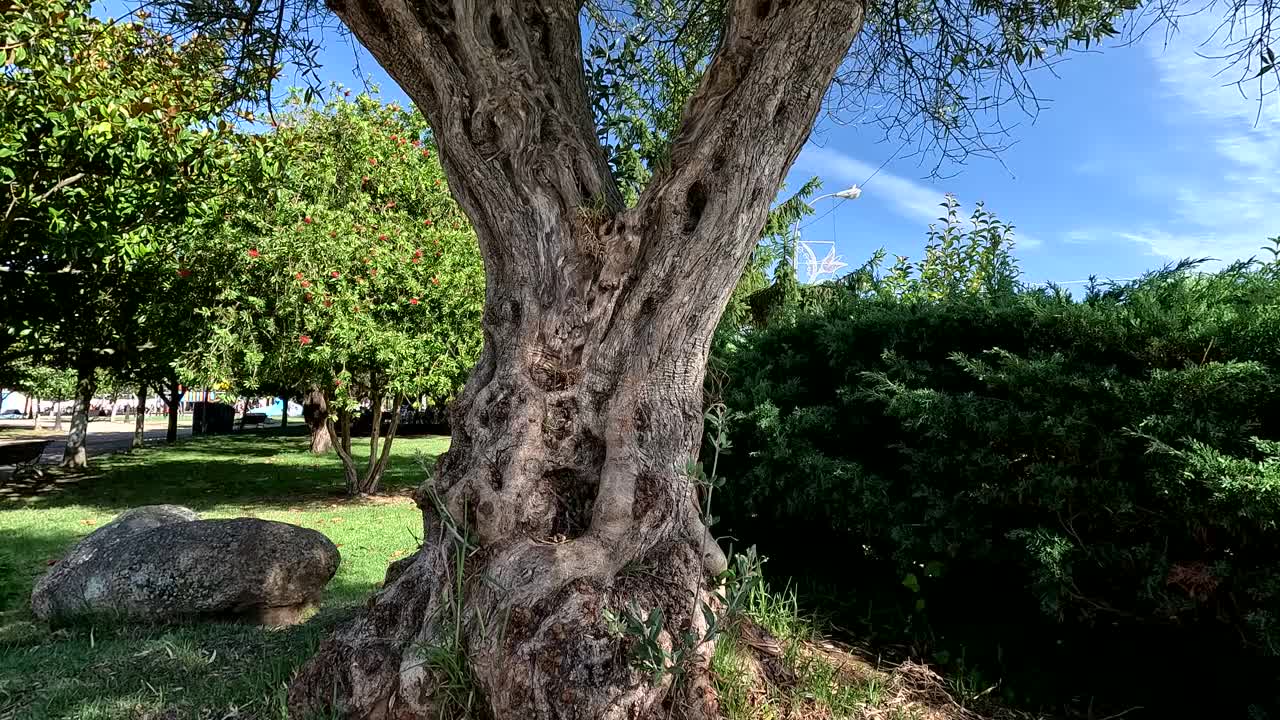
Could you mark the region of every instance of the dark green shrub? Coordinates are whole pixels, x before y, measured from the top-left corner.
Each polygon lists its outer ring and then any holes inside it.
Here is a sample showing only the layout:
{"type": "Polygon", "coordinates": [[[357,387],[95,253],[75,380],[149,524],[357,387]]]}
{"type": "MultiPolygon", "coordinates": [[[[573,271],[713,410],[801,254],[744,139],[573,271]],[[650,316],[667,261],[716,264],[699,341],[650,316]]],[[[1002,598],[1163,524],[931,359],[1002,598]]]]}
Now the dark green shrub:
{"type": "MultiPolygon", "coordinates": [[[[1083,657],[1094,666],[1090,692],[1105,685],[1117,664],[1157,661],[1191,673],[1251,658],[1269,658],[1231,676],[1253,678],[1250,691],[1274,702],[1280,639],[1280,273],[1274,265],[1240,265],[1209,275],[1182,266],[1125,286],[1092,289],[1080,301],[1053,291],[1020,291],[906,300],[892,294],[847,292],[821,309],[751,335],[727,361],[726,405],[738,412],[731,434],[735,453],[719,461],[729,483],[717,501],[724,531],[774,557],[772,565],[802,576],[822,572],[841,594],[866,595],[878,583],[912,627],[963,638],[969,650],[986,644],[1006,675],[1011,667],[1084,676],[1083,657]]],[[[931,646],[955,656],[960,649],[931,636],[931,646]]]]}

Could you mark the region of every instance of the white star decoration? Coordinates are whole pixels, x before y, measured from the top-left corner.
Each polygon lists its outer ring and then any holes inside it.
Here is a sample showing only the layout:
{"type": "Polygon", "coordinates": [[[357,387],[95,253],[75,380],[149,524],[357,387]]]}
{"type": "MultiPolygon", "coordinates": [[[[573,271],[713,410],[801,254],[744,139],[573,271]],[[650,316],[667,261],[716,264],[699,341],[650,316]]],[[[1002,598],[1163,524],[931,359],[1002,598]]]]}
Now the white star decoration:
{"type": "Polygon", "coordinates": [[[842,257],[835,254],[834,244],[827,254],[822,260],[814,272],[815,277],[826,274],[834,275],[839,270],[847,266],[847,263],[842,262],[842,257]]]}

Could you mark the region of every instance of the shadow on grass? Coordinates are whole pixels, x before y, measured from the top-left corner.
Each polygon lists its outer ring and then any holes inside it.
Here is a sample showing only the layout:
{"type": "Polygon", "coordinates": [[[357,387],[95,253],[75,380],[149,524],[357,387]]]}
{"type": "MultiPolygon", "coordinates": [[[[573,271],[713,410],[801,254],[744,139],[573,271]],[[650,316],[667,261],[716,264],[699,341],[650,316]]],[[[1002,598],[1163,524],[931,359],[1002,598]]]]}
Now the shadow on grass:
{"type": "MultiPolygon", "coordinates": [[[[257,432],[240,435],[196,438],[176,444],[97,460],[88,474],[54,474],[45,493],[8,495],[0,501],[0,720],[176,720],[180,718],[285,718],[285,690],[288,679],[327,635],[379,586],[389,562],[415,549],[422,518],[410,501],[402,497],[380,502],[347,502],[342,494],[340,462],[333,456],[311,456],[303,436],[257,432]],[[344,560],[327,588],[321,613],[302,625],[281,629],[217,623],[157,626],[88,626],[52,631],[32,617],[28,602],[33,582],[77,540],[129,506],[174,502],[214,516],[258,515],[320,530],[337,543],[344,560]]],[[[386,481],[389,491],[402,492],[417,486],[448,442],[444,437],[396,439],[386,481]]]]}
{"type": "Polygon", "coordinates": [[[27,620],[0,621],[0,718],[94,720],[205,718],[286,718],[287,682],[331,631],[355,612],[352,605],[325,609],[304,624],[278,629],[219,623],[158,626],[113,626],[79,627],[54,631],[27,620]]]}
{"type": "Polygon", "coordinates": [[[180,718],[286,718],[286,685],[298,668],[315,653],[316,648],[337,626],[354,615],[361,600],[376,588],[368,584],[343,582],[338,576],[326,590],[325,606],[304,624],[276,629],[236,623],[111,624],[82,625],[52,630],[34,618],[26,606],[0,613],[0,719],[47,720],[168,720],[180,718]]]}
{"type": "MultiPolygon", "coordinates": [[[[197,511],[228,505],[252,507],[321,500],[345,502],[341,464],[335,455],[314,456],[308,451],[304,437],[250,433],[226,436],[198,437],[167,446],[157,447],[96,459],[87,472],[47,471],[43,478],[0,479],[0,511],[12,508],[55,508],[77,505],[115,513],[139,505],[167,503],[185,505],[197,511]]],[[[384,494],[405,494],[418,486],[433,470],[437,457],[448,447],[447,437],[397,438],[383,480],[384,494]]],[[[367,457],[368,446],[352,448],[361,468],[367,457]]]]}

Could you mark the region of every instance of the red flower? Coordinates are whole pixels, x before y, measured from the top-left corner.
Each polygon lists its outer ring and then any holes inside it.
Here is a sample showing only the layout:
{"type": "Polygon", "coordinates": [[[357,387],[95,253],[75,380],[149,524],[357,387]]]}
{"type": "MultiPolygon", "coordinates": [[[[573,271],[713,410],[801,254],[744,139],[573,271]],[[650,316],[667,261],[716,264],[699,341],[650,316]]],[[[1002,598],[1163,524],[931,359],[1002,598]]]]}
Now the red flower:
{"type": "Polygon", "coordinates": [[[419,303],[419,299],[415,297],[414,297],[410,299],[409,304],[414,305],[420,304],[419,303]]]}
{"type": "Polygon", "coordinates": [[[177,274],[181,277],[185,278],[191,276],[191,271],[187,269],[178,269],[177,274]]]}
{"type": "Polygon", "coordinates": [[[414,257],[410,259],[412,263],[416,264],[420,263],[420,258],[418,257],[414,257]]]}
{"type": "Polygon", "coordinates": [[[439,285],[440,282],[438,277],[434,277],[433,276],[432,281],[434,285],[439,285]]]}
{"type": "Polygon", "coordinates": [[[323,301],[324,306],[327,307],[331,307],[332,305],[332,300],[327,298],[323,301]]]}
{"type": "Polygon", "coordinates": [[[426,149],[422,149],[422,155],[425,159],[426,158],[430,157],[430,151],[426,149]]]}
{"type": "Polygon", "coordinates": [[[328,235],[332,238],[336,238],[336,231],[331,231],[328,235]]]}
{"type": "Polygon", "coordinates": [[[340,379],[336,379],[334,383],[335,387],[341,387],[343,383],[344,382],[340,379]]]}
{"type": "Polygon", "coordinates": [[[307,291],[304,296],[305,301],[310,302],[312,299],[312,293],[308,292],[307,291]]]}
{"type": "Polygon", "coordinates": [[[428,219],[424,220],[424,226],[429,226],[432,224],[432,220],[428,219]]]}
{"type": "Polygon", "coordinates": [[[441,180],[440,179],[436,179],[435,181],[435,185],[438,186],[441,184],[441,180]]]}
{"type": "Polygon", "coordinates": [[[333,278],[337,279],[340,275],[338,271],[331,271],[330,275],[333,278]]]}
{"type": "Polygon", "coordinates": [[[378,239],[381,241],[386,241],[387,239],[387,235],[385,234],[380,234],[378,239]]]}
{"type": "Polygon", "coordinates": [[[253,248],[248,250],[249,257],[254,258],[258,258],[260,255],[259,251],[255,248],[253,248]]]}
{"type": "Polygon", "coordinates": [[[386,208],[394,208],[396,205],[395,201],[390,201],[386,203],[386,208]]]}
{"type": "Polygon", "coordinates": [[[299,283],[301,287],[306,288],[310,286],[310,282],[305,280],[303,280],[299,283]]]}
{"type": "Polygon", "coordinates": [[[377,159],[372,157],[370,158],[369,159],[369,163],[372,167],[377,165],[377,159]]]}
{"type": "Polygon", "coordinates": [[[394,134],[390,136],[390,139],[394,142],[398,140],[398,139],[397,135],[394,135],[394,134]]]}
{"type": "Polygon", "coordinates": [[[299,335],[299,341],[301,345],[306,345],[311,343],[311,338],[306,335],[299,335]]]}
{"type": "Polygon", "coordinates": [[[302,280],[304,276],[301,272],[297,272],[295,275],[295,279],[300,280],[302,280]]]}
{"type": "Polygon", "coordinates": [[[377,268],[373,268],[369,271],[371,276],[376,276],[377,272],[378,272],[377,268]]]}
{"type": "Polygon", "coordinates": [[[420,146],[420,142],[416,139],[411,141],[411,145],[414,147],[418,147],[420,146]]]}
{"type": "Polygon", "coordinates": [[[310,216],[306,216],[303,218],[303,222],[307,224],[311,224],[313,222],[311,217],[310,216]]]}
{"type": "Polygon", "coordinates": [[[414,257],[421,257],[422,255],[422,250],[420,249],[416,249],[414,255],[414,257]]]}

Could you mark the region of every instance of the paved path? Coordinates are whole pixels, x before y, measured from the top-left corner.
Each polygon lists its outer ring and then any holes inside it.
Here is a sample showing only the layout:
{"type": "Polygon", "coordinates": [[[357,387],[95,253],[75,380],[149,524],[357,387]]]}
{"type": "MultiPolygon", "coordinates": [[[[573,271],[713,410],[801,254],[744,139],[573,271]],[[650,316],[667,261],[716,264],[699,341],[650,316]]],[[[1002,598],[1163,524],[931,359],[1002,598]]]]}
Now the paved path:
{"type": "MultiPolygon", "coordinates": [[[[86,450],[89,458],[127,450],[131,447],[134,427],[132,422],[120,422],[94,421],[89,424],[86,440],[86,450]]],[[[10,437],[0,432],[0,444],[11,441],[39,438],[53,440],[46,448],[40,462],[46,464],[58,464],[61,460],[65,445],[67,423],[64,419],[64,429],[57,432],[44,427],[39,435],[29,432],[10,437]]],[[[149,423],[144,434],[144,442],[148,444],[164,441],[168,429],[165,424],[149,423]]],[[[30,430],[31,420],[0,422],[0,427],[18,427],[30,430]]],[[[191,436],[191,427],[178,427],[179,438],[191,436]]]]}

